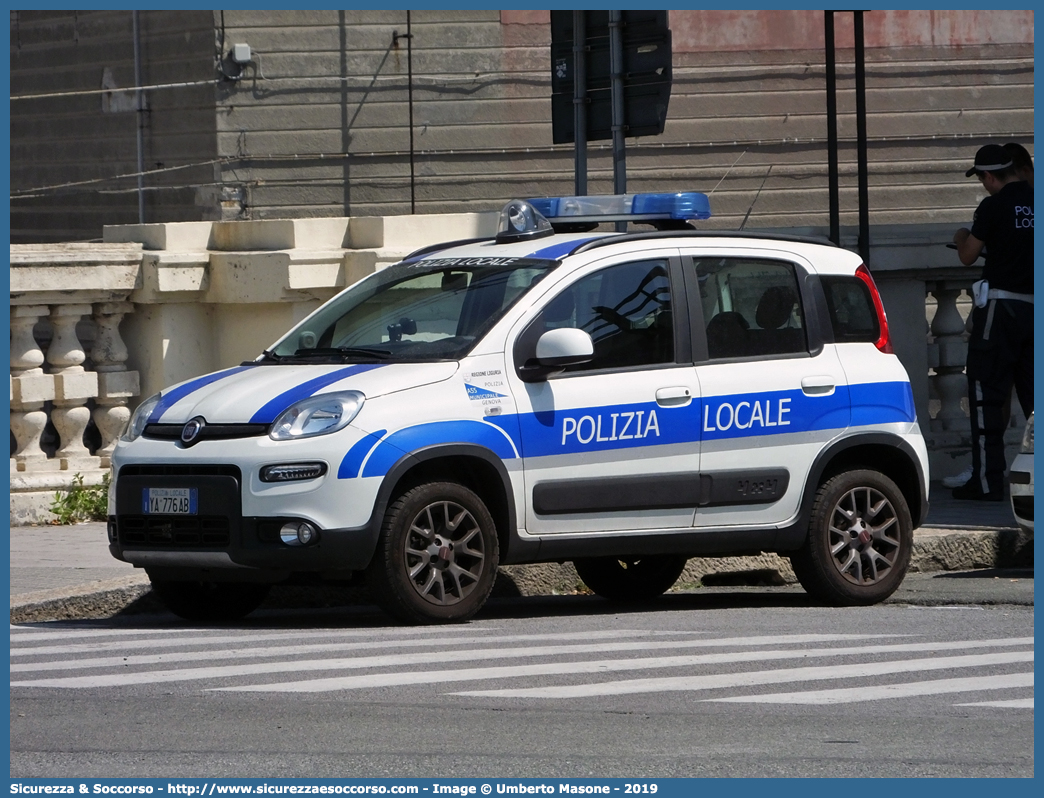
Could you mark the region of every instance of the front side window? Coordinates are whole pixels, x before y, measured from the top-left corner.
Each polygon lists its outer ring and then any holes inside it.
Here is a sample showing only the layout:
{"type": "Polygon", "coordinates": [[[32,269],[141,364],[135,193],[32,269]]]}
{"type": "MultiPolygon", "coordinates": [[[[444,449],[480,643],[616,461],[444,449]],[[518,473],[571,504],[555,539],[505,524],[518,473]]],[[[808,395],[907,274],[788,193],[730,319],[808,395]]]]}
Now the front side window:
{"type": "Polygon", "coordinates": [[[666,258],[620,264],[604,269],[585,277],[565,289],[547,304],[527,337],[553,328],[576,327],[591,335],[594,345],[594,357],[590,362],[568,367],[566,372],[624,368],[674,362],[674,337],[671,293],[666,258]]]}
{"type": "Polygon", "coordinates": [[[698,280],[710,359],[758,357],[807,352],[807,343],[803,311],[794,266],[788,262],[747,258],[716,257],[693,259],[698,280]]]}
{"type": "Polygon", "coordinates": [[[503,313],[557,264],[553,261],[516,259],[508,264],[470,265],[475,259],[459,258],[395,265],[374,275],[328,303],[285,336],[266,356],[281,362],[322,361],[351,362],[373,360],[409,361],[452,360],[461,358],[502,317],[503,313]]]}

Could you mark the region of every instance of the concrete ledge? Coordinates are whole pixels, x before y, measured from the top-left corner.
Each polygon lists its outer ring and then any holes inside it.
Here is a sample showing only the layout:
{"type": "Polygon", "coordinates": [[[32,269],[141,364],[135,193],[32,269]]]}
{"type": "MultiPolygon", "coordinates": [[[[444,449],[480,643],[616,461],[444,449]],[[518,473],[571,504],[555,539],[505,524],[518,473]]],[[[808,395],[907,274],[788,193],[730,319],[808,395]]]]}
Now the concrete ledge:
{"type": "MultiPolygon", "coordinates": [[[[145,573],[136,573],[128,577],[11,596],[11,623],[80,619],[102,619],[120,615],[163,612],[163,608],[151,591],[145,573]]],[[[1033,568],[1033,538],[1017,529],[986,530],[923,529],[916,532],[910,572],[962,571],[986,568],[1033,568]]],[[[705,585],[782,585],[797,582],[788,560],[775,554],[752,557],[716,558],[693,558],[672,590],[689,590],[705,585]]],[[[506,566],[501,567],[493,594],[499,597],[573,595],[588,592],[571,563],[506,566]]],[[[369,603],[370,599],[364,584],[316,586],[275,586],[262,608],[272,609],[333,607],[369,603]]]]}

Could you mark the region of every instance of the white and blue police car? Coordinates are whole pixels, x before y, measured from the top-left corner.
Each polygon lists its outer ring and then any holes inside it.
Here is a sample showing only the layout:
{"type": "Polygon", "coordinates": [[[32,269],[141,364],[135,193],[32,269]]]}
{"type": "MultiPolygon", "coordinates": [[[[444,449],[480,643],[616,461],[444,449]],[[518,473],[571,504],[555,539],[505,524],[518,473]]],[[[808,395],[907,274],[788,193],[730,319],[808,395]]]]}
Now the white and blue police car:
{"type": "Polygon", "coordinates": [[[649,599],[671,588],[690,557],[776,552],[790,557],[801,584],[819,600],[839,606],[878,603],[897,589],[909,565],[913,531],[927,513],[928,464],[907,374],[892,351],[884,308],[870,273],[857,255],[821,241],[780,235],[698,231],[687,221],[711,215],[705,194],[685,193],[516,200],[504,208],[497,237],[431,246],[353,285],[314,312],[253,361],[172,386],[139,405],[113,454],[109,538],[112,555],[145,569],[157,594],[175,614],[197,621],[243,617],[262,602],[270,585],[291,580],[347,580],[364,572],[378,603],[395,618],[413,623],[462,621],[476,614],[489,596],[500,564],[572,561],[584,582],[598,595],[622,601],[649,599]],[[646,232],[602,232],[599,222],[646,222],[646,232]]]}

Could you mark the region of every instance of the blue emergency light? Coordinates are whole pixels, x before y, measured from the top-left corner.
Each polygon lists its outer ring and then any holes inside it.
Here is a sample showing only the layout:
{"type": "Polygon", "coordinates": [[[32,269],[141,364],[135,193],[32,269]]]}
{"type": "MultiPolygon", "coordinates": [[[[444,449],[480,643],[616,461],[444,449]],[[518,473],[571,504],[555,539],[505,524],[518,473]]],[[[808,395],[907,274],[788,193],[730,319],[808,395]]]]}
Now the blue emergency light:
{"type": "Polygon", "coordinates": [[[649,223],[661,229],[682,229],[688,227],[686,221],[708,219],[711,215],[709,199],[705,194],[697,192],[661,193],[551,197],[511,201],[501,213],[497,242],[502,243],[547,236],[557,232],[593,230],[599,223],[620,221],[649,223]]]}
{"type": "Polygon", "coordinates": [[[649,221],[662,220],[704,220],[711,217],[710,201],[705,194],[696,192],[656,193],[558,197],[529,199],[531,206],[553,224],[557,221],[573,222],[649,221]]]}

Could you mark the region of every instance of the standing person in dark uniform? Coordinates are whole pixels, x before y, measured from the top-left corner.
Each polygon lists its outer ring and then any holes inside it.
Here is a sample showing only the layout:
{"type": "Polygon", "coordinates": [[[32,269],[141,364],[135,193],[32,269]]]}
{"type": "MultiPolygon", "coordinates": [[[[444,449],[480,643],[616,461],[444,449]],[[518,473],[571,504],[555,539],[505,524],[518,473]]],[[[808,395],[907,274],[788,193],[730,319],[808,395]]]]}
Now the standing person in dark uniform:
{"type": "Polygon", "coordinates": [[[960,228],[953,238],[961,262],[970,267],[982,253],[986,258],[981,281],[975,285],[972,328],[967,361],[972,441],[972,477],[966,484],[952,490],[955,499],[1002,501],[1004,497],[1004,476],[1006,468],[1003,438],[1007,407],[1013,385],[1027,418],[1033,410],[1033,192],[1028,183],[1018,177],[1010,155],[999,145],[992,144],[980,147],[966,176],[976,175],[989,195],[977,207],[971,230],[960,228]]]}

